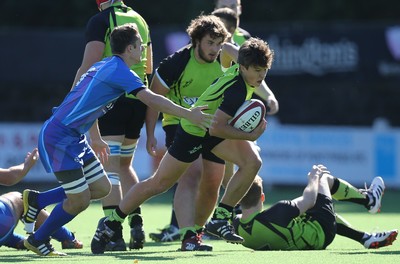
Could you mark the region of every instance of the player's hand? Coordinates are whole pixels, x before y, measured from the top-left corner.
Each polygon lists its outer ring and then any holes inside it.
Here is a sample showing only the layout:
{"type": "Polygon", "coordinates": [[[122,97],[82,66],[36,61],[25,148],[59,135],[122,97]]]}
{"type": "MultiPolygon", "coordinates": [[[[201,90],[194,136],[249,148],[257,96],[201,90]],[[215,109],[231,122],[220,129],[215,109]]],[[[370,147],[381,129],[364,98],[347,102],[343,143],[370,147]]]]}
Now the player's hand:
{"type": "Polygon", "coordinates": [[[271,98],[270,98],[266,101],[267,105],[266,104],[267,110],[267,115],[272,115],[276,114],[279,110],[279,104],[277,100],[273,95],[271,98]]]}
{"type": "Polygon", "coordinates": [[[96,139],[98,140],[92,140],[91,142],[91,146],[95,154],[102,164],[106,164],[108,161],[108,157],[110,154],[110,149],[108,145],[105,141],[101,139],[96,139]]]}
{"type": "Polygon", "coordinates": [[[327,168],[326,167],[319,165],[313,165],[312,169],[311,170],[308,174],[308,178],[310,182],[311,181],[317,178],[320,178],[324,173],[324,172],[323,168],[327,168]]]}
{"type": "Polygon", "coordinates": [[[22,173],[25,175],[27,174],[30,169],[34,166],[37,161],[39,157],[38,149],[36,148],[31,151],[33,152],[28,152],[24,162],[22,173]]]}
{"type": "Polygon", "coordinates": [[[321,176],[324,174],[328,174],[330,175],[331,173],[325,165],[321,164],[317,165],[317,167],[322,171],[322,175],[321,176]]]}
{"type": "Polygon", "coordinates": [[[200,127],[201,129],[206,130],[210,127],[213,117],[212,115],[208,114],[202,112],[203,110],[208,109],[208,106],[198,106],[191,109],[189,110],[191,111],[189,120],[194,124],[200,127]]]}
{"type": "Polygon", "coordinates": [[[151,136],[147,135],[146,148],[149,155],[153,157],[156,157],[157,153],[157,139],[153,136],[151,136]]]}
{"type": "Polygon", "coordinates": [[[267,124],[267,122],[264,118],[260,123],[253,131],[249,133],[250,137],[249,139],[250,141],[254,141],[258,139],[264,132],[266,130],[267,124]]]}

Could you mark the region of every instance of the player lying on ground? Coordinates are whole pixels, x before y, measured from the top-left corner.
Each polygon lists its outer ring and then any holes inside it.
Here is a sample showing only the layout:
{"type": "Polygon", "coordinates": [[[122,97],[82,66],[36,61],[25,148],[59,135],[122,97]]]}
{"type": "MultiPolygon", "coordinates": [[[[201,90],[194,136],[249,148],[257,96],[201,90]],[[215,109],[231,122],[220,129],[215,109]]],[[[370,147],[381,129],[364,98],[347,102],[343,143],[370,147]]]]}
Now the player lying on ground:
{"type": "Polygon", "coordinates": [[[266,210],[262,210],[265,198],[262,185],[262,180],[258,175],[248,192],[241,201],[243,213],[234,219],[234,225],[237,233],[244,238],[243,246],[257,250],[296,250],[325,249],[333,240],[336,234],[347,237],[360,243],[366,248],[377,248],[391,245],[398,235],[398,230],[393,230],[371,234],[353,229],[346,221],[334,212],[332,198],[343,201],[348,201],[363,205],[373,214],[379,211],[385,186],[382,177],[374,178],[369,189],[357,189],[345,181],[331,175],[323,165],[314,166],[308,174],[308,184],[305,189],[302,196],[292,200],[283,200],[273,205],[266,210]]]}

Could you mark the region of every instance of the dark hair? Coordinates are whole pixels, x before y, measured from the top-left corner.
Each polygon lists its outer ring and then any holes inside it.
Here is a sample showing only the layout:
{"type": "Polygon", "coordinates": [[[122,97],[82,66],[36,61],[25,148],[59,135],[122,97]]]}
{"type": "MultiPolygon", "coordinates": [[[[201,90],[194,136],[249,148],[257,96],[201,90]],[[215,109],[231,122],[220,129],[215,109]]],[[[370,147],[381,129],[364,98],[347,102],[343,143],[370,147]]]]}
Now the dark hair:
{"type": "Polygon", "coordinates": [[[229,33],[222,22],[219,18],[213,15],[200,15],[200,16],[192,20],[186,31],[191,38],[191,42],[194,48],[196,45],[196,41],[200,42],[203,37],[209,34],[211,38],[223,38],[223,41],[226,41],[229,33]]]}
{"type": "Polygon", "coordinates": [[[236,29],[238,25],[238,17],[236,13],[231,9],[227,7],[223,7],[225,8],[219,8],[213,11],[211,14],[216,16],[220,18],[220,19],[224,19],[226,22],[226,26],[228,30],[231,28],[232,28],[236,29]]]}
{"type": "Polygon", "coordinates": [[[136,42],[140,37],[137,26],[135,23],[128,23],[123,25],[115,27],[111,33],[110,38],[110,42],[111,50],[113,54],[123,54],[127,46],[133,44],[134,46],[136,42]]]}
{"type": "Polygon", "coordinates": [[[269,46],[266,42],[258,38],[251,37],[243,43],[239,50],[238,63],[246,67],[253,66],[265,67],[270,69],[273,61],[274,52],[269,46]]]}
{"type": "Polygon", "coordinates": [[[243,209],[247,209],[256,206],[260,200],[263,192],[262,178],[261,177],[257,175],[254,180],[250,188],[244,197],[241,199],[240,204],[243,209]]]}

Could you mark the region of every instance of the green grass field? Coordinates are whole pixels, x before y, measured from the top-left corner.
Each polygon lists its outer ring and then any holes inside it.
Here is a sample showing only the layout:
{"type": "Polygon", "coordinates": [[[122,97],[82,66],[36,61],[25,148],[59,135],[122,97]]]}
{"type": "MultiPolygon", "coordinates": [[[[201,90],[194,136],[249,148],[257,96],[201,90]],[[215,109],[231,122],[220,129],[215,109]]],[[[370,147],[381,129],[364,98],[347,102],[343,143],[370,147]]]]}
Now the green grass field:
{"type": "MultiPolygon", "coordinates": [[[[92,255],[90,251],[90,242],[96,228],[97,222],[102,215],[99,202],[94,202],[88,209],[68,224],[69,229],[76,232],[76,237],[84,242],[84,248],[80,250],[69,250],[63,251],[69,255],[60,259],[41,257],[31,252],[25,251],[18,251],[4,247],[0,247],[0,263],[57,263],[63,264],[72,263],[99,264],[104,263],[110,264],[117,263],[178,263],[217,263],[221,264],[244,263],[294,263],[298,264],[305,263],[336,263],[388,264],[399,262],[400,252],[400,242],[396,240],[392,246],[374,250],[367,250],[360,244],[349,239],[337,236],[327,250],[319,251],[272,251],[256,252],[237,245],[229,244],[222,241],[204,241],[213,245],[214,249],[212,252],[180,252],[176,250],[180,247],[180,242],[168,243],[155,243],[147,239],[144,250],[108,253],[101,255],[92,255]]],[[[336,203],[336,211],[342,214],[355,228],[369,232],[387,230],[399,228],[400,224],[400,210],[397,203],[400,199],[400,192],[386,191],[383,201],[382,212],[376,215],[371,215],[362,208],[358,206],[345,203],[336,203]]],[[[171,193],[166,193],[147,202],[142,207],[146,233],[154,232],[169,222],[171,193]]],[[[266,192],[268,200],[272,203],[284,198],[293,198],[301,194],[301,188],[275,188],[266,192]]],[[[125,239],[129,240],[129,227],[125,224],[124,233],[125,239]]],[[[57,250],[61,250],[61,244],[53,240],[53,245],[57,250]]],[[[15,229],[23,235],[22,224],[15,229]]]]}

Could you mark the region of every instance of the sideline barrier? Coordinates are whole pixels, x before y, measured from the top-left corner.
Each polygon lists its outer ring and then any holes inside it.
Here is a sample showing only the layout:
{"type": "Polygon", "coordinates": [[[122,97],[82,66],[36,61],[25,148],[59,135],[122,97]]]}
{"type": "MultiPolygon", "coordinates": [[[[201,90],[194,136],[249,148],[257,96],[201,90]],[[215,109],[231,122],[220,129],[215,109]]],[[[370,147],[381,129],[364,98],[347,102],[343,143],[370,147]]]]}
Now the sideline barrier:
{"type": "MultiPolygon", "coordinates": [[[[368,185],[374,176],[381,175],[390,188],[400,188],[400,157],[398,153],[400,149],[400,129],[390,127],[382,120],[378,120],[373,127],[349,127],[282,125],[274,118],[269,117],[267,131],[258,139],[257,143],[262,149],[261,153],[263,164],[260,173],[266,184],[303,185],[307,179],[307,173],[312,165],[321,163],[327,166],[333,174],[351,182],[357,186],[362,186],[365,181],[368,185]]],[[[37,136],[40,130],[41,124],[22,123],[18,124],[10,123],[0,123],[0,167],[5,168],[23,162],[26,153],[34,148],[37,144],[37,136]]],[[[145,146],[146,142],[145,131],[142,131],[142,136],[139,141],[133,164],[141,180],[147,178],[154,170],[158,161],[147,154],[145,146]]],[[[54,176],[45,172],[43,167],[39,161],[23,181],[28,182],[52,182],[56,181],[54,176]]],[[[159,148],[163,148],[164,142],[164,133],[159,123],[156,130],[159,148]]]]}

